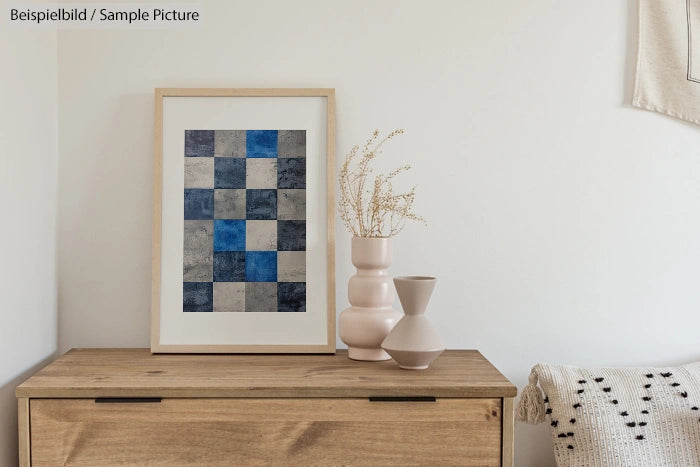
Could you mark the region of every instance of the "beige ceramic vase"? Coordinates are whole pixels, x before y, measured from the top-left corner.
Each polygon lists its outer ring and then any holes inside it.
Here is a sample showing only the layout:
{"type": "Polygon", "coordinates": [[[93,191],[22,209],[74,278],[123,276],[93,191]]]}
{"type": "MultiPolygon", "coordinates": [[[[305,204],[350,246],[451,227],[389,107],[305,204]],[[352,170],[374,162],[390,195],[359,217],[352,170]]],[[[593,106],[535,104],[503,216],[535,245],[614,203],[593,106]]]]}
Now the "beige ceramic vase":
{"type": "Polygon", "coordinates": [[[357,273],[351,277],[348,283],[348,297],[351,307],[341,312],[338,323],[340,339],[348,346],[348,357],[355,360],[374,361],[387,360],[391,358],[381,347],[382,342],[401,317],[400,313],[392,308],[396,295],[394,285],[387,271],[392,262],[393,254],[392,238],[352,238],[352,263],[357,269],[357,273]]]}
{"type": "Polygon", "coordinates": [[[436,278],[420,276],[406,276],[393,279],[405,314],[382,343],[382,347],[398,363],[401,368],[418,370],[427,368],[445,349],[444,343],[424,313],[436,283],[436,278]]]}

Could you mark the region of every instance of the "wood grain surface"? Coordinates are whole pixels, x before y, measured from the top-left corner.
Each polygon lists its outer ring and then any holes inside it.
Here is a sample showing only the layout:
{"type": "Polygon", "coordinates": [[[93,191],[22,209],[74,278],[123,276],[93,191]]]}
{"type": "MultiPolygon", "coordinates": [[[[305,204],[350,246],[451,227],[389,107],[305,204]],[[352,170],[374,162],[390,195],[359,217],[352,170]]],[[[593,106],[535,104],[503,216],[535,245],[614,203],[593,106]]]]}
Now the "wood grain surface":
{"type": "Polygon", "coordinates": [[[495,466],[501,463],[501,399],[439,399],[435,402],[372,402],[360,399],[166,399],[159,403],[124,403],[98,404],[88,399],[31,399],[32,466],[57,465],[87,466],[112,465],[152,466],[307,465],[465,465],[495,466]]]}
{"type": "Polygon", "coordinates": [[[514,463],[514,398],[503,398],[502,421],[502,465],[512,467],[514,463]]]}
{"type": "Polygon", "coordinates": [[[16,389],[17,397],[42,398],[149,397],[344,397],[399,396],[472,397],[502,398],[515,396],[518,390],[476,350],[447,350],[426,370],[419,371],[401,370],[394,361],[376,362],[363,362],[350,360],[345,352],[329,355],[185,355],[153,354],[147,349],[74,349],[47,366],[16,389]]]}
{"type": "Polygon", "coordinates": [[[18,398],[18,445],[19,453],[18,451],[19,467],[29,467],[31,464],[30,429],[29,420],[29,399],[25,398],[18,398]]]}

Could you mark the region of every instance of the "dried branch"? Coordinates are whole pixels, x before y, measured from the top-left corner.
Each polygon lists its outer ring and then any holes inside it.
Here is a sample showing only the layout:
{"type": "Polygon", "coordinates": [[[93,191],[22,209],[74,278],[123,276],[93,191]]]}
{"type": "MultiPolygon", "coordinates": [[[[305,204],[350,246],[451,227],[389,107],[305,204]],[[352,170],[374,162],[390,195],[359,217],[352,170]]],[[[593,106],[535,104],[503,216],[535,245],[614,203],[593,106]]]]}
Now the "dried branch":
{"type": "Polygon", "coordinates": [[[410,165],[404,165],[386,174],[378,174],[370,182],[370,176],[373,172],[371,161],[381,153],[382,146],[396,136],[405,132],[402,128],[393,131],[383,138],[379,140],[379,131],[375,130],[362,148],[354,145],[347,154],[339,172],[339,187],[340,195],[338,209],[341,220],[352,235],[356,237],[391,237],[399,233],[405,226],[407,220],[417,221],[425,224],[425,219],[412,212],[415,198],[415,185],[409,192],[394,194],[392,181],[396,176],[410,169],[410,165]]]}

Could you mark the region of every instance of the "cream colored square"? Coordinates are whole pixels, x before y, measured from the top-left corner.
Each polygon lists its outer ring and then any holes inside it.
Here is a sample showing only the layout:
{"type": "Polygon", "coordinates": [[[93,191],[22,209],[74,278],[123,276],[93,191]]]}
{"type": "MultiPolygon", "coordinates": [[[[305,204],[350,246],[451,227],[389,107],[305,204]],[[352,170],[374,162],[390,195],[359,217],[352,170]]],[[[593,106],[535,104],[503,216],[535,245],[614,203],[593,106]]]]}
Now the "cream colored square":
{"type": "Polygon", "coordinates": [[[273,158],[248,158],[246,161],[246,189],[277,189],[277,159],[273,158]]]}
{"type": "Polygon", "coordinates": [[[215,219],[246,219],[246,189],[214,189],[214,209],[215,219]]]}
{"type": "Polygon", "coordinates": [[[214,188],[214,158],[208,157],[184,157],[184,188],[207,188],[211,189],[214,188]]]}
{"type": "Polygon", "coordinates": [[[277,251],[277,220],[246,220],[246,250],[251,251],[277,251]]]}
{"type": "Polygon", "coordinates": [[[214,155],[217,157],[235,157],[242,158],[246,157],[246,130],[215,130],[215,148],[214,155]]]}
{"type": "Polygon", "coordinates": [[[306,220],[306,189],[278,189],[278,214],[277,216],[278,220],[306,220]]]}
{"type": "Polygon", "coordinates": [[[277,282],[246,282],[246,294],[248,299],[246,303],[246,312],[278,312],[277,282]]]}
{"type": "Polygon", "coordinates": [[[245,282],[213,282],[213,312],[245,312],[245,282]]]}
{"type": "Polygon", "coordinates": [[[278,265],[277,269],[278,275],[278,282],[306,282],[306,251],[278,251],[277,256],[278,265]]]}

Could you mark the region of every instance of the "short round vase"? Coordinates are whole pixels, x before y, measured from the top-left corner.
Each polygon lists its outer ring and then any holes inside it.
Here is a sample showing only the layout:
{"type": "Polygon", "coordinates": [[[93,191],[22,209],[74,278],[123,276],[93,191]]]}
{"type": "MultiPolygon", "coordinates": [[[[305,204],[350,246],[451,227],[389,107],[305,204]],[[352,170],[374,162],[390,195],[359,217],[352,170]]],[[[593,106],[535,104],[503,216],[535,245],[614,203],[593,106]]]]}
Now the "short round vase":
{"type": "Polygon", "coordinates": [[[348,347],[348,357],[355,360],[372,361],[387,360],[391,358],[380,346],[402,315],[392,307],[396,296],[394,285],[387,270],[391,264],[393,256],[392,240],[388,238],[353,238],[351,246],[352,250],[352,263],[357,269],[357,273],[351,277],[348,283],[348,297],[351,307],[341,312],[338,323],[339,337],[348,347]]]}
{"type": "Polygon", "coordinates": [[[424,314],[436,282],[436,278],[420,276],[408,276],[394,278],[396,289],[405,314],[382,343],[382,348],[404,369],[411,369],[415,370],[426,369],[445,349],[444,343],[429,320],[424,314]]]}

